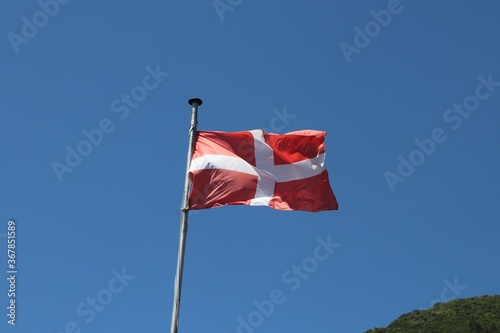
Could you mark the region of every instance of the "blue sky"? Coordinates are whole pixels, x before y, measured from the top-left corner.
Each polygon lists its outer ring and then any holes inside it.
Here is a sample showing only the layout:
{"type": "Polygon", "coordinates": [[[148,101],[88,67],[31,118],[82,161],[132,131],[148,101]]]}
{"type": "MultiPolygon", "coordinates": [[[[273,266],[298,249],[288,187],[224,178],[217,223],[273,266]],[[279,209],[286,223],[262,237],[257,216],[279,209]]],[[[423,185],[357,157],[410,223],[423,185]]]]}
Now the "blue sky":
{"type": "Polygon", "coordinates": [[[494,0],[433,2],[420,0],[273,2],[237,0],[167,2],[35,0],[5,3],[0,15],[1,88],[0,241],[3,275],[7,276],[7,221],[16,221],[16,326],[7,324],[8,280],[0,281],[1,332],[169,332],[190,110],[187,99],[200,96],[204,102],[199,111],[199,130],[240,131],[263,127],[278,134],[303,129],[327,130],[327,166],[340,209],[335,212],[310,213],[277,211],[264,207],[226,207],[196,212],[190,216],[179,332],[330,332],[353,333],[388,324],[401,314],[453,298],[500,293],[498,260],[500,251],[499,198],[500,47],[498,42],[500,5],[494,0]]]}

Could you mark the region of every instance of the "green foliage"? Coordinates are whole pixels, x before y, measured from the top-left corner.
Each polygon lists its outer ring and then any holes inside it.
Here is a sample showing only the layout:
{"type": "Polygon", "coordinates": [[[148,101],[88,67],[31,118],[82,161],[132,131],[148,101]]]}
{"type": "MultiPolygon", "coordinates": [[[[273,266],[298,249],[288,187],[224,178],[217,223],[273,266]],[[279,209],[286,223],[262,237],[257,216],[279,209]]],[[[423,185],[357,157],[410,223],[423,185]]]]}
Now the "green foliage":
{"type": "Polygon", "coordinates": [[[447,303],[437,303],[432,308],[425,310],[417,310],[403,315],[393,322],[386,328],[376,328],[366,331],[365,333],[500,333],[500,295],[490,296],[486,295],[484,296],[453,300],[447,303]]]}

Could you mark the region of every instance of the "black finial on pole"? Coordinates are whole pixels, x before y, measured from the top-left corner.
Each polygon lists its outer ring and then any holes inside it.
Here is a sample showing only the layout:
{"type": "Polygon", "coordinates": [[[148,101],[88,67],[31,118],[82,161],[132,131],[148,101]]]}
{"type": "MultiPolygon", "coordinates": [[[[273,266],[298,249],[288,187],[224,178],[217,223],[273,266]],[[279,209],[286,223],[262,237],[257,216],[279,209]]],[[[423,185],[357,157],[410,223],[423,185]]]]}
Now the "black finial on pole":
{"type": "Polygon", "coordinates": [[[200,98],[192,98],[188,100],[189,105],[193,106],[194,102],[195,103],[199,106],[202,105],[203,102],[202,101],[200,98]]]}

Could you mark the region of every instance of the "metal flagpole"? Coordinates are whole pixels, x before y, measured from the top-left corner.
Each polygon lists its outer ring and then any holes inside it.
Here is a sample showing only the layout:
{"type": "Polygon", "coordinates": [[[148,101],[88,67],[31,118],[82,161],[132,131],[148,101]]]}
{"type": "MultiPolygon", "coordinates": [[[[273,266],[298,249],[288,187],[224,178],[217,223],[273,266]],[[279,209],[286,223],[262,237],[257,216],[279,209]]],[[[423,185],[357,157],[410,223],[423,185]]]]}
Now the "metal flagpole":
{"type": "Polygon", "coordinates": [[[190,165],[196,131],[197,129],[197,118],[198,106],[202,105],[202,100],[198,98],[192,98],[187,102],[192,106],[191,117],[191,122],[189,130],[189,144],[187,158],[187,163],[185,181],[182,203],[181,213],[179,245],[177,267],[176,275],[174,285],[174,297],[172,313],[171,329],[171,333],[178,333],[180,302],[182,283],[185,248],[188,225],[189,199],[189,192],[190,182],[188,172],[190,165]]]}

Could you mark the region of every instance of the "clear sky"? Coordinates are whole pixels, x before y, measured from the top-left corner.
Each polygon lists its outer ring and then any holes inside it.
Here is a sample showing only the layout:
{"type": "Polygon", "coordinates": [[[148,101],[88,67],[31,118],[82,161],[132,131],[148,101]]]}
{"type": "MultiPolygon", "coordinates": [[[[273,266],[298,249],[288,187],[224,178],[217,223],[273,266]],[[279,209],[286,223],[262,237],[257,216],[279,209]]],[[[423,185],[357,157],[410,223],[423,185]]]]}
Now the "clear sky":
{"type": "Polygon", "coordinates": [[[278,134],[304,129],[326,130],[327,167],[340,210],[317,213],[275,211],[265,207],[226,207],[196,212],[190,216],[179,332],[249,333],[284,332],[353,333],[388,324],[403,313],[453,298],[500,293],[499,159],[500,86],[499,1],[315,1],[311,2],[230,0],[178,1],[29,1],[6,1],[0,14],[1,52],[0,175],[0,265],[6,278],[8,220],[16,222],[16,297],[8,297],[9,283],[5,278],[0,281],[0,331],[5,332],[169,332],[190,110],[187,99],[200,96],[204,102],[199,111],[199,130],[237,131],[263,128],[278,134]],[[16,326],[7,323],[7,306],[16,299],[16,326]]]}

